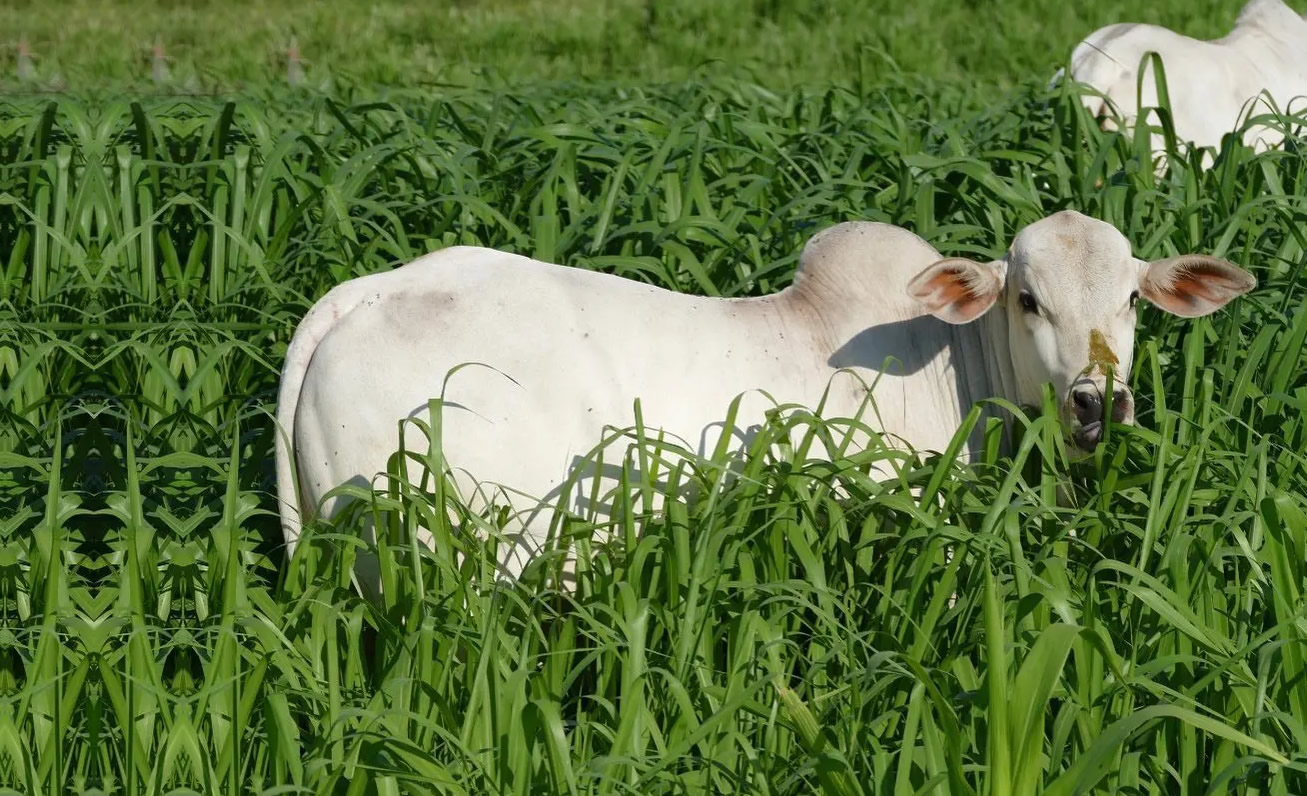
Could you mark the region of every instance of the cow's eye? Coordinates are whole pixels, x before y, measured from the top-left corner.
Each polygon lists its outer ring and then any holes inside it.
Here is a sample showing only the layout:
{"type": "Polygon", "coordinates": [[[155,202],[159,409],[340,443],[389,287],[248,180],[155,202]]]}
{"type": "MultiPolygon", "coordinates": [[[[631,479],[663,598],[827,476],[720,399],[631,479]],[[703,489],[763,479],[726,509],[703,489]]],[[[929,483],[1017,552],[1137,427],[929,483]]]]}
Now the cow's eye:
{"type": "Polygon", "coordinates": [[[1023,311],[1029,314],[1034,314],[1038,312],[1038,304],[1033,296],[1027,291],[1020,291],[1018,298],[1019,303],[1023,311]]]}
{"type": "Polygon", "coordinates": [[[1137,305],[1139,298],[1139,292],[1137,291],[1133,291],[1129,298],[1129,305],[1130,309],[1134,309],[1137,305]]]}

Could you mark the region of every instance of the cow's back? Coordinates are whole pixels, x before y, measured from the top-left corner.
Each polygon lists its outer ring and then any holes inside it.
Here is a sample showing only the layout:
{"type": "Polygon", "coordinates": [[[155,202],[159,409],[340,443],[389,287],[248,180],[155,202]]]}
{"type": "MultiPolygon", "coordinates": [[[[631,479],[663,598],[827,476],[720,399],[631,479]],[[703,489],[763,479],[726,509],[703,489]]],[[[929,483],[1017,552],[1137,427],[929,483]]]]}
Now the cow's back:
{"type": "MultiPolygon", "coordinates": [[[[441,448],[465,491],[476,481],[501,484],[513,490],[515,510],[558,497],[559,483],[588,457],[608,428],[633,424],[633,397],[641,400],[645,423],[676,433],[690,451],[700,455],[714,449],[729,402],[739,393],[769,386],[778,401],[809,402],[820,393],[823,364],[811,353],[801,362],[804,330],[786,327],[769,299],[729,300],[698,298],[611,276],[542,263],[511,254],[475,249],[442,251],[370,280],[374,288],[321,339],[305,377],[295,421],[295,441],[305,499],[314,503],[340,482],[367,486],[397,448],[399,418],[428,419],[428,401],[444,395],[441,448]]],[[[742,418],[760,419],[768,399],[757,393],[746,396],[742,418]]],[[[427,442],[415,426],[405,433],[405,448],[426,452],[427,442]]],[[[620,467],[621,443],[605,456],[605,466],[620,467]]],[[[336,510],[338,500],[323,506],[328,517],[336,510]]]]}
{"type": "Polygon", "coordinates": [[[1149,52],[1156,52],[1162,59],[1177,126],[1192,129],[1204,120],[1199,111],[1212,110],[1212,103],[1218,104],[1215,115],[1223,115],[1233,105],[1237,113],[1233,74],[1246,67],[1242,58],[1213,43],[1194,39],[1156,25],[1124,23],[1107,26],[1093,33],[1076,47],[1072,55],[1072,78],[1093,86],[1109,97],[1127,119],[1134,117],[1141,106],[1154,108],[1158,101],[1155,80],[1149,67],[1141,86],[1138,79],[1140,63],[1149,52]]]}

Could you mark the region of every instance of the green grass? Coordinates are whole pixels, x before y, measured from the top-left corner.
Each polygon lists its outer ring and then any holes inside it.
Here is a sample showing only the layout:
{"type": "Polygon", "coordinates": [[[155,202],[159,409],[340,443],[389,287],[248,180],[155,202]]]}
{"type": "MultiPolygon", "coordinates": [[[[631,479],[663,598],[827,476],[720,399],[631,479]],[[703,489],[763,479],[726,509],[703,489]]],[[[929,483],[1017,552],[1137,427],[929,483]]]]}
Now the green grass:
{"type": "Polygon", "coordinates": [[[1042,0],[563,0],[453,0],[410,4],[395,0],[242,0],[186,3],[125,0],[12,0],[0,6],[1,82],[14,88],[16,42],[25,37],[37,57],[38,81],[84,89],[107,84],[153,91],[201,91],[261,84],[270,78],[284,79],[287,42],[295,34],[314,86],[335,72],[360,80],[410,86],[423,81],[508,85],[544,79],[592,79],[642,83],[685,80],[702,72],[744,74],[777,90],[800,84],[873,84],[899,71],[968,85],[982,102],[1030,77],[1047,79],[1080,39],[1103,25],[1124,21],[1161,23],[1196,37],[1225,35],[1245,0],[1157,0],[1144,4],[1113,0],[1053,3],[1042,0]],[[150,83],[150,49],[157,40],[171,57],[171,83],[161,88],[150,83]]]}
{"type": "MultiPolygon", "coordinates": [[[[1236,146],[1204,172],[1176,155],[1162,178],[1139,156],[1146,140],[1098,133],[1072,96],[1025,87],[986,111],[963,111],[970,98],[913,89],[781,91],[717,82],[644,88],[568,84],[533,89],[249,94],[238,100],[7,98],[0,107],[0,698],[0,788],[19,793],[1022,794],[1299,794],[1307,787],[1303,599],[1307,537],[1303,276],[1307,162],[1299,146],[1258,156],[1236,146]],[[884,450],[851,451],[834,463],[808,462],[783,431],[840,432],[791,407],[755,440],[739,480],[723,480],[723,462],[684,462],[646,439],[640,446],[671,460],[664,476],[710,497],[647,517],[644,485],[632,482],[611,544],[587,551],[575,594],[558,590],[550,559],[512,588],[486,579],[488,516],[448,522],[439,455],[417,430],[409,485],[385,482],[368,506],[386,530],[377,549],[387,589],[379,605],[362,602],[350,585],[357,515],[311,527],[293,562],[284,560],[272,496],[271,417],[280,362],[295,321],[329,286],[447,244],[476,242],[694,292],[744,296],[784,286],[806,237],[832,222],[862,217],[907,225],[948,253],[998,254],[1019,226],[1066,206],[1115,222],[1143,257],[1210,251],[1249,266],[1262,285],[1223,314],[1194,322],[1145,313],[1134,380],[1140,428],[1117,429],[1094,461],[1072,472],[1058,459],[1051,420],[1035,419],[1012,460],[992,451],[972,468],[946,457],[904,458],[901,482],[877,485],[865,473],[884,450]],[[416,522],[432,523],[445,543],[432,552],[411,544],[416,522]]],[[[560,530],[587,533],[583,516],[560,530]]]]}

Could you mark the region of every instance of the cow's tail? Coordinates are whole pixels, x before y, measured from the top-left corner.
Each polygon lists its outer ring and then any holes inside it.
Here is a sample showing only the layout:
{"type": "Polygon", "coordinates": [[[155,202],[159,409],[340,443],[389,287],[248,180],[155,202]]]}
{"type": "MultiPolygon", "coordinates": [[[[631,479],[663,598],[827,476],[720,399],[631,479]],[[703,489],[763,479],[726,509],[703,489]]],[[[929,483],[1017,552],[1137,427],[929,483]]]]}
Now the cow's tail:
{"type": "Polygon", "coordinates": [[[355,280],[336,286],[314,304],[298,325],[288,347],[282,370],[276,414],[275,449],[278,506],[286,549],[285,556],[289,559],[300,535],[303,523],[311,519],[313,507],[302,504],[298,497],[300,484],[297,475],[298,470],[295,454],[295,420],[302,388],[309,365],[318,346],[339,319],[359,304],[368,289],[358,283],[362,280],[355,280]]]}
{"type": "Polygon", "coordinates": [[[1057,89],[1066,77],[1066,67],[1060,67],[1052,76],[1047,86],[1047,90],[1057,89]]]}

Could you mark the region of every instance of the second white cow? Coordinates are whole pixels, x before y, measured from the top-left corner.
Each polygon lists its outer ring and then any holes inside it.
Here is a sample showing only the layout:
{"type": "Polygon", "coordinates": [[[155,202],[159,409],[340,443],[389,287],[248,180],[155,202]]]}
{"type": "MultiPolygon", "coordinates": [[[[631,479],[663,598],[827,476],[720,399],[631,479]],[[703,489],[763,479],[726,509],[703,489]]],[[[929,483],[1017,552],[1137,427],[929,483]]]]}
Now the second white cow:
{"type": "MultiPolygon", "coordinates": [[[[1281,0],[1250,0],[1242,10],[1231,33],[1217,40],[1198,40],[1155,25],[1135,23],[1112,24],[1095,31],[1074,48],[1071,58],[1071,77],[1096,89],[1115,105],[1128,126],[1136,123],[1140,108],[1157,107],[1158,97],[1151,67],[1144,73],[1141,97],[1138,84],[1140,62],[1148,52],[1156,52],[1163,61],[1176,137],[1203,147],[1219,147],[1222,137],[1236,128],[1242,113],[1271,111],[1261,96],[1265,91],[1280,110],[1300,112],[1307,107],[1307,21],[1281,0]]],[[[1254,124],[1245,131],[1244,142],[1260,150],[1278,144],[1284,136],[1277,130],[1254,124]]],[[[1093,114],[1106,116],[1109,111],[1103,98],[1086,93],[1082,99],[1093,114]]],[[[1155,152],[1165,148],[1160,135],[1153,135],[1152,147],[1155,152]]]]}
{"type": "MultiPolygon", "coordinates": [[[[1136,259],[1126,238],[1106,223],[1066,210],[1022,229],[1003,258],[989,263],[942,256],[918,236],[894,226],[863,222],[843,223],[819,233],[806,244],[793,285],[773,295],[737,300],[680,294],[611,275],[559,266],[489,249],[453,246],[397,269],[352,280],[329,291],[302,320],[287,351],[279,397],[276,457],[280,506],[287,545],[294,547],[304,518],[339,511],[341,498],[323,496],[341,483],[370,484],[398,446],[398,421],[427,415],[428,400],[444,395],[443,452],[451,467],[530,496],[513,506],[525,510],[519,544],[501,563],[515,577],[543,539],[560,486],[609,426],[630,426],[634,399],[641,399],[645,424],[663,429],[702,454],[712,450],[733,397],[761,389],[777,401],[813,406],[830,386],[826,417],[853,417],[873,384],[877,424],[885,434],[919,450],[943,450],[973,403],[994,397],[1038,406],[1046,381],[1058,391],[1068,440],[1084,451],[1096,447],[1103,427],[1104,387],[1109,367],[1122,383],[1131,366],[1138,298],[1185,317],[1208,314],[1256,285],[1251,274],[1221,259],[1195,254],[1148,262],[1136,259]],[[470,361],[491,366],[460,369],[445,383],[450,370],[470,361]],[[833,379],[845,367],[862,378],[833,379]]],[[[760,421],[768,400],[745,402],[732,434],[760,421]]],[[[1116,422],[1133,421],[1130,390],[1118,385],[1113,402],[1116,422]]]]}

